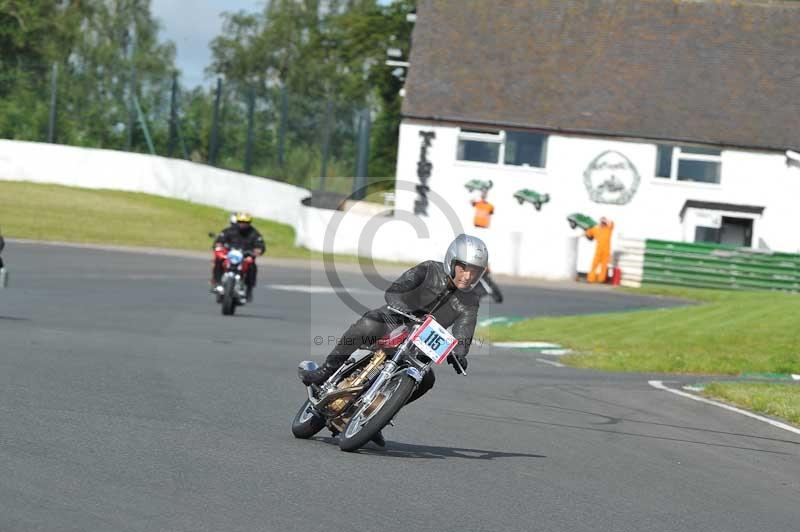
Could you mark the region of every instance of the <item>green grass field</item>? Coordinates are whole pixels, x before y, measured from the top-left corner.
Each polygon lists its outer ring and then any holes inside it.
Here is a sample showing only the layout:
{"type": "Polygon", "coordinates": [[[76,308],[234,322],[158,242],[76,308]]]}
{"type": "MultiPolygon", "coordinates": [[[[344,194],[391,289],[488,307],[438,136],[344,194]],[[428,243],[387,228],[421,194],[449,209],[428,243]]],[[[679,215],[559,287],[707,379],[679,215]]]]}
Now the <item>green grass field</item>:
{"type": "Polygon", "coordinates": [[[700,303],[685,307],[573,317],[543,318],[521,321],[510,326],[492,326],[484,331],[488,339],[495,341],[517,341],[538,340],[556,342],[572,349],[576,354],[561,358],[569,365],[611,371],[621,371],[735,375],[748,372],[800,373],[800,294],[769,292],[742,292],[668,288],[647,288],[634,293],[662,295],[696,301],[700,303]]]}
{"type": "MultiPolygon", "coordinates": [[[[199,250],[208,250],[212,242],[207,232],[217,232],[228,224],[229,212],[216,208],[146,194],[105,190],[96,190],[19,182],[0,181],[0,228],[5,237],[40,240],[199,250]]],[[[294,231],[290,226],[257,218],[253,224],[263,235],[267,244],[269,256],[290,257],[309,257],[309,251],[294,246],[294,231]]]]}
{"type": "Polygon", "coordinates": [[[726,382],[722,383],[712,383],[703,390],[703,395],[741,406],[749,410],[785,419],[796,425],[800,425],[800,384],[726,382]]]}
{"type": "MultiPolygon", "coordinates": [[[[664,287],[650,287],[629,292],[682,298],[696,303],[686,307],[572,317],[530,319],[509,326],[495,325],[481,331],[491,341],[551,341],[571,348],[576,354],[560,358],[569,365],[608,371],[738,375],[744,373],[800,373],[800,294],[769,292],[746,292],[718,291],[664,287]]],[[[800,425],[800,383],[753,382],[712,383],[704,389],[704,394],[750,410],[782,418],[800,425]]]]}

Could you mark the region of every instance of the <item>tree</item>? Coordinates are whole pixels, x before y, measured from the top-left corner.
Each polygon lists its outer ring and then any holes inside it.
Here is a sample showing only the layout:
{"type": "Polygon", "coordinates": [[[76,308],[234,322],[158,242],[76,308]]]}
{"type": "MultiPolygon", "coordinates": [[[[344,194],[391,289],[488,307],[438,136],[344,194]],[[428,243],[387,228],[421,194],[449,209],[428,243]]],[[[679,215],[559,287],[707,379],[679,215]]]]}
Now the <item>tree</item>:
{"type": "MultiPolygon", "coordinates": [[[[131,97],[134,93],[153,126],[153,136],[161,147],[165,142],[171,76],[174,69],[174,44],[157,41],[158,25],[151,15],[149,0],[88,0],[20,2],[0,0],[0,97],[0,134],[8,138],[44,140],[47,124],[52,64],[58,65],[58,142],[87,146],[118,148],[124,147],[129,120],[131,97]],[[136,84],[130,83],[134,72],[136,84]]],[[[147,149],[138,123],[135,130],[133,149],[142,151],[147,149]]]]}
{"type": "MultiPolygon", "coordinates": [[[[259,146],[259,153],[279,151],[285,94],[287,100],[285,122],[286,160],[320,161],[323,143],[328,139],[330,162],[328,169],[330,174],[351,175],[355,168],[357,123],[354,117],[362,109],[369,106],[376,116],[374,131],[370,174],[383,176],[394,174],[400,106],[399,93],[402,83],[384,64],[386,49],[390,44],[407,50],[411,27],[404,17],[413,7],[412,0],[405,0],[381,7],[375,0],[326,1],[310,0],[273,0],[259,13],[227,13],[222,35],[212,42],[213,61],[206,72],[223,76],[228,86],[253,88],[263,104],[264,119],[273,118],[272,122],[258,122],[269,128],[271,140],[279,146],[259,146]],[[301,151],[304,157],[291,155],[301,151]]],[[[307,164],[282,167],[272,164],[272,174],[288,179],[308,181],[319,172],[319,165],[307,164]]]]}
{"type": "Polygon", "coordinates": [[[6,138],[24,138],[35,139],[45,135],[48,112],[47,83],[53,62],[64,60],[70,52],[79,36],[77,21],[91,9],[78,1],[68,2],[53,0],[42,0],[38,2],[20,2],[5,0],[0,2],[0,135],[6,138]]]}

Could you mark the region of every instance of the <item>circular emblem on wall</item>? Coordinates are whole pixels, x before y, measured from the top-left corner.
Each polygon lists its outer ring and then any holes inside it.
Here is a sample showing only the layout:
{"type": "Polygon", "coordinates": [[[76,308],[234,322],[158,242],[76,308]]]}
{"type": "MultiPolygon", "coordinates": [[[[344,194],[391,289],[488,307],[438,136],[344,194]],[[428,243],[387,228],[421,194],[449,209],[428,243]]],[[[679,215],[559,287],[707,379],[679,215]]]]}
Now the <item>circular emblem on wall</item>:
{"type": "Polygon", "coordinates": [[[627,205],[635,194],[640,182],[640,176],[636,168],[625,155],[616,151],[610,150],[602,153],[593,159],[584,172],[584,182],[591,200],[598,203],[627,205]]]}

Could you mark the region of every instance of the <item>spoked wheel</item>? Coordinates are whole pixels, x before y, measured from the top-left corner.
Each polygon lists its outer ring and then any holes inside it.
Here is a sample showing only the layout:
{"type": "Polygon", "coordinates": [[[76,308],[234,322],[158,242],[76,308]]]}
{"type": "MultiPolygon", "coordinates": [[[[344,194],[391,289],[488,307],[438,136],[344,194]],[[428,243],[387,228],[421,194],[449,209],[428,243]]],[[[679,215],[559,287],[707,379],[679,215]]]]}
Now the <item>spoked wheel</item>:
{"type": "Polygon", "coordinates": [[[325,421],[313,408],[310,402],[307,399],[294,418],[292,424],[292,433],[296,438],[307,439],[313,436],[325,427],[325,421]]]}
{"type": "Polygon", "coordinates": [[[357,450],[371,440],[384,426],[388,424],[397,413],[404,405],[413,392],[416,384],[414,379],[404,373],[395,376],[388,380],[372,402],[361,405],[353,415],[339,438],[339,446],[342,451],[351,452],[357,450]]]}
{"type": "Polygon", "coordinates": [[[224,281],[223,287],[222,306],[222,315],[234,315],[236,303],[235,300],[235,279],[232,277],[227,277],[224,281]]]}

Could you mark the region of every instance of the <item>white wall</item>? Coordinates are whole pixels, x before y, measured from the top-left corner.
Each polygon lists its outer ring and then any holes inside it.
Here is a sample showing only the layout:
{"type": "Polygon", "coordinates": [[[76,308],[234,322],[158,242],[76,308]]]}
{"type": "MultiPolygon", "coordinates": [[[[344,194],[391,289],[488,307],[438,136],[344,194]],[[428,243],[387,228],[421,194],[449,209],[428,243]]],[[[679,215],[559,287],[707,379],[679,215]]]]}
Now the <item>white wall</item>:
{"type": "Polygon", "coordinates": [[[182,160],[118,151],[19,141],[0,140],[0,180],[16,180],[100,189],[111,189],[146,193],[189,201],[231,210],[246,210],[258,217],[274,220],[296,226],[298,222],[301,199],[310,196],[310,192],[305,189],[280,182],[182,160]]]}
{"type": "Polygon", "coordinates": [[[303,207],[301,215],[301,220],[298,225],[296,243],[316,251],[325,251],[340,254],[371,256],[378,259],[413,262],[431,258],[431,253],[435,253],[430,239],[418,237],[414,227],[410,224],[390,216],[368,215],[354,211],[337,211],[308,207],[303,207]]]}
{"type": "Polygon", "coordinates": [[[607,216],[616,222],[615,243],[619,237],[682,240],[690,234],[678,216],[686,199],[764,206],[766,211],[754,223],[753,245],[762,240],[773,250],[800,252],[800,239],[791,223],[800,193],[800,169],[786,167],[783,155],[725,150],[722,156],[721,185],[670,182],[654,177],[656,151],[655,144],[553,135],[548,140],[547,170],[455,161],[458,128],[404,122],[401,126],[398,162],[395,218],[301,207],[300,200],[310,195],[309,191],[283,183],[180,160],[124,152],[16,141],[0,140],[0,179],[142,192],[235,210],[248,210],[257,216],[291,224],[297,231],[296,243],[321,252],[331,220],[340,221],[332,240],[335,253],[370,255],[384,260],[415,261],[439,258],[454,235],[462,231],[482,237],[489,247],[491,265],[495,272],[555,279],[574,279],[575,270],[587,271],[594,248],[577,230],[570,230],[564,218],[572,212],[581,212],[596,218],[607,216]],[[583,171],[596,156],[607,149],[622,152],[638,170],[642,179],[637,193],[627,205],[598,204],[590,200],[583,181],[583,171]],[[427,155],[433,166],[430,181],[429,216],[413,216],[421,130],[437,132],[427,155]],[[497,207],[489,230],[472,227],[471,194],[463,187],[466,180],[490,179],[495,183],[488,199],[497,207]],[[538,212],[529,204],[519,205],[511,195],[524,187],[551,194],[551,201],[538,212]],[[456,213],[454,222],[445,213],[448,209],[456,213]],[[373,231],[376,238],[366,238],[373,231]]]}
{"type": "MultiPolygon", "coordinates": [[[[499,247],[515,245],[499,235],[522,232],[536,248],[530,260],[550,264],[532,268],[538,271],[548,270],[558,263],[551,255],[562,255],[561,262],[573,260],[564,252],[570,248],[563,244],[569,236],[580,236],[580,230],[571,231],[565,219],[570,213],[581,212],[597,219],[604,215],[615,221],[615,243],[619,236],[684,241],[684,225],[678,216],[686,199],[760,206],[765,206],[764,214],[754,222],[753,246],[757,246],[760,238],[773,250],[796,252],[800,249],[800,238],[791,223],[800,192],[800,170],[786,167],[784,154],[726,150],[722,151],[721,184],[708,184],[671,181],[655,177],[656,147],[654,143],[556,135],[551,135],[548,140],[546,169],[456,161],[459,128],[406,121],[401,125],[398,161],[398,179],[418,183],[417,168],[421,143],[420,131],[436,131],[428,151],[428,158],[434,166],[428,185],[455,209],[462,224],[477,236],[492,235],[497,244],[490,248],[490,256],[503,256],[513,252],[499,247]],[[625,155],[636,168],[641,178],[637,192],[627,205],[600,204],[591,200],[584,184],[583,174],[593,159],[606,150],[615,150],[625,155]],[[489,229],[474,229],[471,221],[473,210],[469,202],[477,193],[470,194],[463,186],[470,179],[492,180],[494,185],[487,198],[497,207],[489,229]],[[537,212],[529,202],[520,206],[512,195],[523,187],[550,194],[551,200],[537,212]]],[[[579,238],[578,270],[588,270],[595,245],[584,238],[579,238]]],[[[417,192],[396,190],[397,207],[412,211],[417,192]]],[[[440,223],[442,218],[432,201],[430,217],[440,223]]]]}
{"type": "MultiPolygon", "coordinates": [[[[446,247],[458,233],[447,223],[434,222],[428,218],[406,215],[394,216],[368,215],[355,211],[336,211],[303,207],[297,230],[296,244],[317,251],[324,251],[342,254],[368,256],[378,259],[408,262],[420,262],[426,260],[443,260],[446,247]]],[[[544,241],[541,234],[526,232],[480,232],[467,227],[467,233],[477,235],[484,239],[490,251],[491,270],[495,272],[555,280],[570,280],[575,278],[575,261],[577,249],[577,237],[567,236],[560,240],[551,238],[544,241]],[[550,254],[541,254],[539,250],[549,245],[550,254]]]]}

